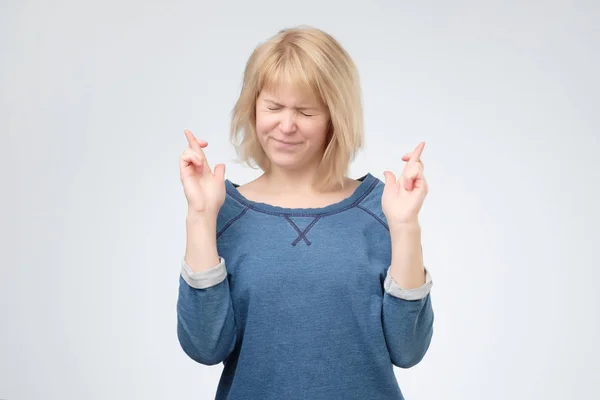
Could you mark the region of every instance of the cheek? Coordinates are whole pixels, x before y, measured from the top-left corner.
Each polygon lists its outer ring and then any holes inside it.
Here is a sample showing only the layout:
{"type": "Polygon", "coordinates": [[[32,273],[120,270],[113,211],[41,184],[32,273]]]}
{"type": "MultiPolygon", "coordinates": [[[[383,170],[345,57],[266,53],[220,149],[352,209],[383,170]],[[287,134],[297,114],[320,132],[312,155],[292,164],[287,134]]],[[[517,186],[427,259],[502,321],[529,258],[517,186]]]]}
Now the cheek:
{"type": "Polygon", "coordinates": [[[256,120],[256,130],[259,135],[265,134],[270,132],[277,126],[278,122],[275,115],[257,113],[256,120]]]}
{"type": "Polygon", "coordinates": [[[322,142],[326,140],[327,134],[328,124],[326,121],[318,120],[308,120],[299,126],[302,131],[306,136],[311,138],[315,142],[322,142]]]}

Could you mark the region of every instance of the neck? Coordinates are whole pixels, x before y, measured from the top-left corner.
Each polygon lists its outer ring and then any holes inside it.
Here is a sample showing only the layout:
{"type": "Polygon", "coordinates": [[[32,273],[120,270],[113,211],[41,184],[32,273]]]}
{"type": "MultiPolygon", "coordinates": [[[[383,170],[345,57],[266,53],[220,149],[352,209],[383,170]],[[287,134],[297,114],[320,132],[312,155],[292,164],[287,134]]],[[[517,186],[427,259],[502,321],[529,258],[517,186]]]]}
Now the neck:
{"type": "Polygon", "coordinates": [[[261,178],[266,186],[270,189],[269,191],[298,193],[313,194],[319,190],[316,189],[317,167],[308,168],[299,170],[287,170],[278,168],[274,168],[264,174],[261,178]]]}

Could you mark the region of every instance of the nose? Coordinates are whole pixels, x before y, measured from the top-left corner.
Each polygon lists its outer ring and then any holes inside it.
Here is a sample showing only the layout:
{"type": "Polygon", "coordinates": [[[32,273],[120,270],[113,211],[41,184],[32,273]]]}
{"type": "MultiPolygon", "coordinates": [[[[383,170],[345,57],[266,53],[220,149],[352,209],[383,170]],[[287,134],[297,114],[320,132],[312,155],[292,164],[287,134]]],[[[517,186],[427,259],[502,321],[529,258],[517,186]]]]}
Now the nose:
{"type": "Polygon", "coordinates": [[[297,127],[296,128],[295,117],[295,113],[291,111],[281,112],[281,117],[279,125],[282,132],[282,133],[286,134],[290,134],[295,132],[297,127]]]}

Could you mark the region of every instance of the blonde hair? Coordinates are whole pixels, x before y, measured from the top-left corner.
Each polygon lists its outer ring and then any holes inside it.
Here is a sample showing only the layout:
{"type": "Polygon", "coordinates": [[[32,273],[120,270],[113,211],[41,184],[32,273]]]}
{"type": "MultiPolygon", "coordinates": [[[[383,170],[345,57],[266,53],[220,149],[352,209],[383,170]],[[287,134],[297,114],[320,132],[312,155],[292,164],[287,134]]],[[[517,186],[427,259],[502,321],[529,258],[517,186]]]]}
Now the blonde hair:
{"type": "Polygon", "coordinates": [[[289,83],[297,85],[328,109],[330,117],[330,127],[324,154],[319,167],[317,186],[328,188],[343,184],[350,164],[363,144],[363,115],[359,79],[356,67],[349,55],[332,36],[318,29],[310,27],[297,27],[283,30],[256,48],[250,56],[245,68],[241,93],[232,111],[231,138],[241,161],[252,167],[257,167],[268,173],[270,166],[270,161],[259,143],[256,132],[256,101],[262,90],[276,88],[283,84],[289,83]]]}

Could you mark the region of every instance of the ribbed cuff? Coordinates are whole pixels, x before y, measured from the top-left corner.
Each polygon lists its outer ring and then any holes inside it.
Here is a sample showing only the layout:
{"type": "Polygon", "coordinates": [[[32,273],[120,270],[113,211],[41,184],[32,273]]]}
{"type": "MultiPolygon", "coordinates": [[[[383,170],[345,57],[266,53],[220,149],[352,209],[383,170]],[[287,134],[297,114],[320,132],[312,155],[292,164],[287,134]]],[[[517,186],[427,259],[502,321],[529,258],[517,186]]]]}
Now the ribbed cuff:
{"type": "Polygon", "coordinates": [[[198,272],[194,272],[186,262],[182,260],[181,276],[189,286],[198,289],[205,289],[217,285],[226,279],[227,275],[225,260],[220,257],[220,263],[217,265],[206,270],[198,272]]]}
{"type": "Polygon", "coordinates": [[[388,267],[387,274],[386,278],[384,282],[384,288],[387,293],[395,297],[406,300],[412,301],[416,300],[420,300],[426,297],[430,292],[433,284],[431,276],[426,268],[425,270],[426,276],[426,280],[425,284],[420,287],[412,289],[404,289],[399,286],[392,277],[390,271],[392,267],[388,267]]]}

